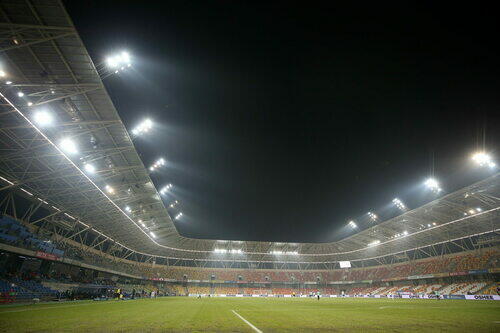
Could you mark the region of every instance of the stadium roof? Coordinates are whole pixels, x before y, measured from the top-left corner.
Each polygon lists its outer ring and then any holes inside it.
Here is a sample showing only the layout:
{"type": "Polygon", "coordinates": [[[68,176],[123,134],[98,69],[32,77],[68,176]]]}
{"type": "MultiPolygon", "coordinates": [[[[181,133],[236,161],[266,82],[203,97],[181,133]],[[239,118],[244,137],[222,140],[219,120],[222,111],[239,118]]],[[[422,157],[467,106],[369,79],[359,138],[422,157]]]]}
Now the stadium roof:
{"type": "Polygon", "coordinates": [[[217,260],[230,257],[235,260],[332,262],[339,260],[357,260],[386,255],[411,249],[499,230],[500,188],[500,174],[496,174],[485,180],[445,196],[425,205],[384,222],[375,221],[373,226],[337,242],[320,244],[206,240],[186,238],[179,234],[134,146],[132,137],[124,126],[102,82],[105,77],[115,74],[100,64],[94,64],[61,2],[56,0],[27,1],[21,0],[2,1],[0,20],[0,71],[5,72],[0,87],[2,102],[0,114],[0,191],[14,190],[52,212],[46,219],[56,216],[70,224],[79,224],[100,232],[106,238],[139,253],[176,258],[217,260]],[[35,117],[40,110],[52,115],[53,123],[43,126],[35,117]],[[60,145],[65,138],[74,141],[76,153],[65,152],[60,145]]]}

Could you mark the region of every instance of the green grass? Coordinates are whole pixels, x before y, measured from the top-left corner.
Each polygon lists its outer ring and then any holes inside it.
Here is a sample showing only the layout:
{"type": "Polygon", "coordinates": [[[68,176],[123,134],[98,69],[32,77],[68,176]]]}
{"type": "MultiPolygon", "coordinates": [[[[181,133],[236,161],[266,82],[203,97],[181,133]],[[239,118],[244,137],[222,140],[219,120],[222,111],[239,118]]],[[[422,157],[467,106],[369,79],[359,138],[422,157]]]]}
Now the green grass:
{"type": "Polygon", "coordinates": [[[192,298],[172,297],[129,301],[110,301],[96,302],[88,301],[0,307],[0,332],[67,331],[93,332],[124,331],[213,332],[254,332],[251,328],[230,310],[235,310],[248,321],[264,332],[349,332],[370,331],[397,332],[416,331],[475,332],[500,332],[500,302],[489,301],[435,300],[341,299],[322,299],[318,301],[313,299],[255,298],[192,298]]]}

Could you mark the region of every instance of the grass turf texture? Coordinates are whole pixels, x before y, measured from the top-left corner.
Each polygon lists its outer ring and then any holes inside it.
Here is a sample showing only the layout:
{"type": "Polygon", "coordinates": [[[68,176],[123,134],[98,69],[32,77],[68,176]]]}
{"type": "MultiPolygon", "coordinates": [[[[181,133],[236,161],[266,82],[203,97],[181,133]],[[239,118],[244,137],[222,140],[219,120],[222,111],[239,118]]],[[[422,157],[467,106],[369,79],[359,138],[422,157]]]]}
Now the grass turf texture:
{"type": "Polygon", "coordinates": [[[293,299],[275,298],[201,298],[172,297],[166,298],[120,301],[104,301],[100,302],[86,301],[15,306],[0,306],[0,332],[67,331],[97,332],[120,331],[216,332],[255,332],[230,310],[234,310],[263,332],[322,332],[369,331],[400,332],[413,331],[486,332],[500,331],[500,302],[486,301],[442,300],[334,299],[324,298],[320,300],[300,298],[293,299]]]}

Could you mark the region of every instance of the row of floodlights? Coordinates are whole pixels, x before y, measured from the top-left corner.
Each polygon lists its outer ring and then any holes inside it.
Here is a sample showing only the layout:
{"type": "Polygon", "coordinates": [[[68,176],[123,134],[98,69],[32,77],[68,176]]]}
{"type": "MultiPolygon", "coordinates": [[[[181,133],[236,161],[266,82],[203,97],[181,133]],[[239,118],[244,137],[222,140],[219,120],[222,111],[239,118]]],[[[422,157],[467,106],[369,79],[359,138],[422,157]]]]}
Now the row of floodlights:
{"type": "Polygon", "coordinates": [[[397,206],[395,207],[399,208],[401,210],[405,210],[406,208],[406,207],[400,199],[396,198],[391,201],[397,206]]]}
{"type": "Polygon", "coordinates": [[[218,253],[230,253],[237,254],[241,254],[244,252],[240,249],[223,249],[217,248],[213,250],[215,251],[213,252],[218,253]]]}
{"type": "MultiPolygon", "coordinates": [[[[212,252],[217,253],[225,253],[240,254],[245,253],[240,249],[231,249],[217,248],[212,252]]],[[[297,255],[299,254],[298,251],[284,251],[274,250],[269,252],[271,253],[269,254],[276,255],[297,255]]]]}

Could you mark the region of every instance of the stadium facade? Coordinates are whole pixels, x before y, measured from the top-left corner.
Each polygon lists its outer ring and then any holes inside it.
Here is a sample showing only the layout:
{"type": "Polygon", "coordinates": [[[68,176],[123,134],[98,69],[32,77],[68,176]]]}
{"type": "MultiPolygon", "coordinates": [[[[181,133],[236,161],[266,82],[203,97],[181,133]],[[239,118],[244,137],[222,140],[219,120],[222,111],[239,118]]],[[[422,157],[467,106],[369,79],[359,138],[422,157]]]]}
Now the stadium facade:
{"type": "MultiPolygon", "coordinates": [[[[246,241],[228,241],[188,238],[179,234],[172,220],[177,212],[164,204],[134,146],[133,138],[123,124],[103,84],[108,77],[120,74],[91,59],[70,18],[60,1],[54,0],[31,1],[3,0],[0,20],[0,69],[4,75],[0,87],[0,211],[10,228],[16,228],[45,243],[44,247],[23,244],[16,238],[1,238],[0,247],[4,251],[135,279],[142,279],[186,282],[190,280],[207,283],[221,282],[217,269],[228,269],[232,283],[249,281],[244,270],[286,270],[292,272],[276,281],[282,283],[329,283],[337,281],[362,282],[374,279],[339,278],[339,261],[350,261],[353,271],[388,265],[400,266],[406,263],[444,258],[459,258],[481,250],[483,275],[494,281],[496,277],[500,223],[500,173],[495,174],[479,182],[440,197],[420,207],[382,221],[367,217],[365,221],[356,221],[358,229],[349,236],[331,243],[285,243],[246,241]],[[46,127],[35,119],[35,110],[49,109],[55,121],[46,127]],[[72,140],[78,144],[72,153],[61,149],[61,140],[72,140]],[[318,271],[301,279],[294,271],[318,271]],[[85,166],[91,164],[96,169],[89,173],[85,166]],[[68,254],[80,252],[78,259],[68,254]]],[[[254,283],[265,283],[273,279],[273,271],[256,276],[254,283]]],[[[368,274],[381,280],[395,278],[368,274]]],[[[454,272],[435,271],[441,274],[454,272]]]]}

